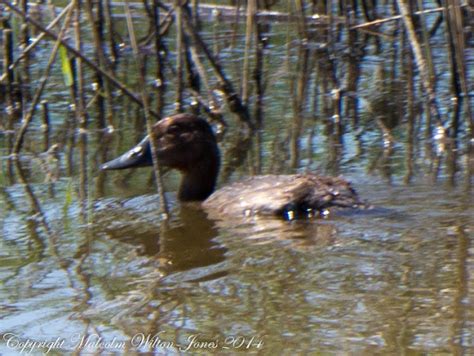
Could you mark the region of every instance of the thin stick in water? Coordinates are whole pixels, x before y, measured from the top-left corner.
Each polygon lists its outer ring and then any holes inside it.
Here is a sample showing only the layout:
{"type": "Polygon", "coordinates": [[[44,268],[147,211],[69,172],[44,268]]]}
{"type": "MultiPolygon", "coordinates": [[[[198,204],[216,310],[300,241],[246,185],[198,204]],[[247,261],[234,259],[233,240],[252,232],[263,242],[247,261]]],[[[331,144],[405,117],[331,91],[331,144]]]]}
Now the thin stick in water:
{"type": "Polygon", "coordinates": [[[140,91],[143,104],[147,130],[147,133],[149,137],[150,144],[157,191],[160,197],[160,210],[164,219],[167,220],[169,217],[169,210],[163,188],[162,171],[156,153],[156,142],[153,130],[153,126],[150,109],[148,95],[145,90],[146,86],[145,73],[145,68],[141,57],[139,51],[134,29],[130,8],[129,1],[125,0],[125,4],[124,8],[126,17],[127,25],[135,59],[138,67],[138,73],[140,80],[140,91]]]}

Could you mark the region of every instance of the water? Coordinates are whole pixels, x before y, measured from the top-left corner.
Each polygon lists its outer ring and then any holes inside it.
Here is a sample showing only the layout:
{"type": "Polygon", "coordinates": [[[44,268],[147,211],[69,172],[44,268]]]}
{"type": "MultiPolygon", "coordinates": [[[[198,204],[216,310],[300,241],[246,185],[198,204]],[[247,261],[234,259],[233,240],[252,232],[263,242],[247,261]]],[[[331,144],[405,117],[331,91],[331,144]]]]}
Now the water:
{"type": "MultiPolygon", "coordinates": [[[[444,151],[438,172],[423,135],[424,116],[418,118],[413,158],[407,157],[405,122],[393,130],[396,140],[392,151],[383,149],[383,138],[364,103],[375,91],[375,82],[365,80],[358,93],[362,133],[360,140],[356,128],[345,130],[342,153],[334,153],[324,115],[327,93],[316,94],[324,88],[310,75],[302,130],[298,140],[298,167],[291,167],[290,136],[294,112],[292,87],[300,74],[296,69],[299,57],[296,49],[286,63],[285,26],[277,27],[267,58],[266,76],[271,82],[265,96],[265,125],[261,141],[262,172],[293,173],[307,170],[343,175],[352,181],[360,195],[375,207],[370,211],[292,222],[269,218],[211,219],[197,206],[181,206],[175,199],[179,175],[169,171],[164,180],[171,211],[170,222],[163,221],[157,212],[159,205],[149,169],[108,173],[98,172],[99,165],[137,142],[144,133],[140,112],[136,113],[125,100],[115,100],[117,131],[108,135],[92,124],[83,143],[77,130],[67,125],[68,93],[58,93],[61,77],[49,89],[53,124],[50,141],[59,144],[58,155],[43,154],[43,135],[37,120],[29,132],[18,166],[8,160],[8,133],[3,130],[0,140],[2,176],[0,183],[0,331],[2,335],[0,354],[11,355],[24,351],[62,353],[188,353],[318,353],[474,353],[472,282],[474,223],[474,196],[466,169],[470,163],[461,143],[455,174],[449,168],[449,152],[444,151]],[[410,162],[415,169],[410,184],[404,184],[410,162]],[[79,167],[82,157],[87,162],[85,170],[79,167]],[[313,93],[319,109],[314,112],[313,93]]],[[[382,54],[361,61],[362,78],[368,79],[389,54],[382,54]]],[[[233,181],[259,170],[255,165],[256,148],[252,156],[228,178],[233,181]]],[[[230,73],[242,62],[242,51],[222,51],[230,73]]],[[[227,113],[231,140],[235,124],[233,116],[227,113]]],[[[224,137],[221,147],[226,150],[231,144],[224,137]]],[[[349,128],[351,116],[343,118],[349,128]]],[[[224,155],[225,165],[233,158],[224,155]]],[[[168,104],[175,93],[169,92],[168,104]]]]}
{"type": "MultiPolygon", "coordinates": [[[[473,346],[471,284],[469,272],[472,267],[471,246],[473,219],[472,197],[459,190],[444,191],[430,185],[392,186],[374,183],[360,188],[362,196],[370,196],[373,203],[388,210],[321,220],[287,222],[271,219],[238,222],[208,221],[199,209],[174,207],[173,219],[166,228],[156,219],[157,197],[149,194],[127,199],[111,198],[96,200],[93,205],[93,221],[82,222],[77,204],[71,204],[65,212],[60,195],[52,200],[47,189],[37,188],[37,198],[44,203],[45,216],[54,232],[51,237],[39,231],[38,217],[18,208],[3,211],[2,270],[2,329],[27,340],[55,340],[58,336],[65,340],[66,348],[86,350],[97,346],[77,345],[79,336],[94,340],[99,337],[105,342],[122,341],[129,349],[142,335],[155,337],[155,344],[147,346],[160,353],[191,345],[188,338],[219,342],[219,348],[232,347],[231,338],[262,340],[262,347],[250,346],[251,350],[269,352],[281,350],[343,352],[396,352],[407,351],[453,352],[470,350],[473,346]]],[[[8,196],[14,196],[18,206],[29,206],[21,187],[16,185],[7,189],[8,196]]]]}

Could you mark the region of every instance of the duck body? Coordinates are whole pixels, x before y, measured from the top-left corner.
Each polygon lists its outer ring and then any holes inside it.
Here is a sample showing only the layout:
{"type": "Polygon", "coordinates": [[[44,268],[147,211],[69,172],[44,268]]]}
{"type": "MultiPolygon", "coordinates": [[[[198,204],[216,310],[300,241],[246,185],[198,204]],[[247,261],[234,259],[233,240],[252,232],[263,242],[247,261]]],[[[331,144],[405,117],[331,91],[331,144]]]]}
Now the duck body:
{"type": "MultiPolygon", "coordinates": [[[[191,114],[177,114],[161,120],[152,127],[157,156],[160,165],[180,170],[182,177],[178,197],[182,202],[200,201],[205,210],[217,216],[256,215],[275,215],[290,219],[303,216],[325,215],[328,210],[343,208],[354,208],[362,205],[357,194],[349,182],[341,178],[319,176],[314,174],[276,175],[254,176],[231,184],[214,192],[220,165],[219,149],[213,132],[209,124],[203,119],[191,114]]],[[[102,165],[102,170],[111,170],[147,166],[152,165],[150,140],[148,136],[136,146],[119,157],[102,165]]]]}
{"type": "Polygon", "coordinates": [[[360,202],[355,191],[347,181],[341,178],[326,177],[308,173],[306,174],[284,175],[265,175],[250,177],[241,181],[236,182],[218,190],[203,202],[204,208],[216,215],[222,215],[226,216],[240,214],[247,216],[262,215],[278,215],[290,220],[299,217],[307,217],[325,215],[329,209],[352,208],[359,206],[360,202]]]}

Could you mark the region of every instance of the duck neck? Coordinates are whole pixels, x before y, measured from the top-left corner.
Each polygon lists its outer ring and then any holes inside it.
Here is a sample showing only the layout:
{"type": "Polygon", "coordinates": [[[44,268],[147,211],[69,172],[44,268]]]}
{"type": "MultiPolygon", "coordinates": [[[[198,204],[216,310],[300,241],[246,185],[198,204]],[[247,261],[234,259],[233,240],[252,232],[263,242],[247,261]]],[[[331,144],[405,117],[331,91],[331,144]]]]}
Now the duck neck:
{"type": "Polygon", "coordinates": [[[203,201],[213,193],[216,184],[219,168],[219,161],[216,162],[202,162],[201,164],[193,166],[191,169],[184,172],[182,178],[178,194],[179,201],[203,201]]]}

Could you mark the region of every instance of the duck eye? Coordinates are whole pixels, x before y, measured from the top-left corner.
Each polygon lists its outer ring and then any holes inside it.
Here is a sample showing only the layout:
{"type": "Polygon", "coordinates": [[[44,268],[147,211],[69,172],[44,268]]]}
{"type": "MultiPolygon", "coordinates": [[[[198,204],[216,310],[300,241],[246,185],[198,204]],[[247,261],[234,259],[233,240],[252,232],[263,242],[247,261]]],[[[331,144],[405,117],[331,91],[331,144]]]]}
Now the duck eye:
{"type": "Polygon", "coordinates": [[[180,127],[177,125],[172,125],[168,128],[167,133],[170,134],[176,134],[180,131],[180,127]]]}

